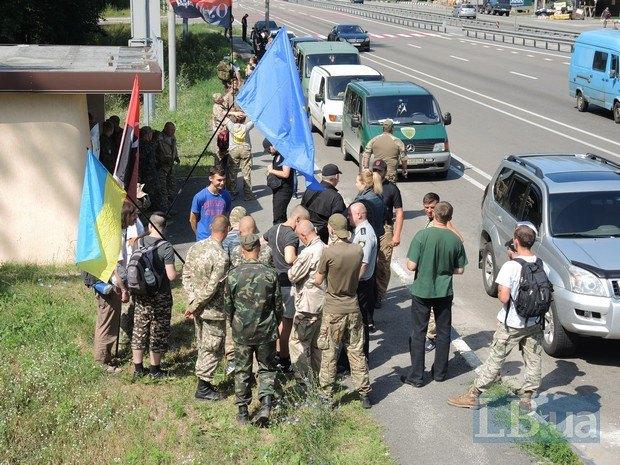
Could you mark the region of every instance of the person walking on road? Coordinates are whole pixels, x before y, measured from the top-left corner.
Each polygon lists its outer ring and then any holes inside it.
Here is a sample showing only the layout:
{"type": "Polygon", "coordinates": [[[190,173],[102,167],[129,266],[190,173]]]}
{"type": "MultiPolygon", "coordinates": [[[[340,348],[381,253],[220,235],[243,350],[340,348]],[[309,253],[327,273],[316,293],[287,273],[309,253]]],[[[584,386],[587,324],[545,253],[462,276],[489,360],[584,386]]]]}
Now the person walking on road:
{"type": "Polygon", "coordinates": [[[187,295],[188,301],[185,318],[195,320],[196,344],[198,351],[195,370],[198,382],[195,398],[201,400],[218,400],[222,397],[212,383],[216,369],[224,354],[224,344],[226,328],[226,315],[224,309],[224,287],[223,282],[228,270],[228,258],[221,245],[229,230],[229,220],[223,215],[214,217],[211,226],[212,234],[207,239],[201,240],[192,245],[188,251],[182,277],[183,286],[187,295]]]}
{"type": "Polygon", "coordinates": [[[392,182],[397,182],[397,171],[399,164],[401,167],[403,178],[407,178],[407,162],[404,143],[398,138],[393,135],[393,122],[390,118],[383,121],[383,133],[371,139],[367,144],[362,156],[362,169],[368,169],[371,155],[376,160],[380,159],[385,161],[387,166],[387,172],[385,178],[392,182]]]}
{"type": "Polygon", "coordinates": [[[384,234],[380,236],[375,276],[376,277],[375,298],[375,308],[380,308],[389,284],[391,273],[391,260],[394,247],[397,247],[400,243],[402,230],[404,222],[404,213],[401,193],[397,185],[385,178],[387,171],[387,165],[384,160],[375,160],[373,164],[373,171],[379,173],[382,178],[383,200],[385,209],[384,226],[384,234]]]}
{"type": "Polygon", "coordinates": [[[194,196],[189,219],[190,225],[196,236],[196,240],[198,241],[208,238],[211,234],[211,223],[216,216],[221,215],[227,215],[231,212],[232,202],[230,195],[224,188],[226,177],[224,170],[218,166],[214,166],[210,168],[209,177],[210,185],[200,191],[194,196]]]}
{"type": "Polygon", "coordinates": [[[244,14],[241,20],[242,32],[242,38],[243,42],[248,42],[247,37],[248,17],[249,16],[246,12],[246,14],[244,14]]]}
{"type": "Polygon", "coordinates": [[[318,191],[307,189],[302,196],[301,205],[305,207],[309,212],[311,221],[315,227],[318,234],[322,241],[327,244],[329,235],[327,228],[327,223],[330,216],[335,213],[345,214],[346,208],[343,198],[336,188],[339,182],[341,172],[336,164],[326,164],[321,171],[321,184],[324,190],[318,191]]]}
{"type": "Polygon", "coordinates": [[[261,426],[266,426],[269,420],[275,389],[276,370],[275,366],[276,344],[282,306],[280,290],[276,271],[258,260],[260,245],[260,237],[254,234],[240,236],[240,243],[244,260],[240,265],[230,270],[226,280],[226,294],[225,305],[226,313],[231,325],[235,348],[235,392],[238,409],[237,421],[245,425],[249,420],[248,407],[252,399],[251,387],[253,359],[255,355],[258,365],[257,379],[258,383],[258,394],[261,406],[254,418],[255,423],[261,426]]]}
{"type": "Polygon", "coordinates": [[[235,118],[236,122],[229,120],[226,124],[229,134],[229,157],[227,167],[227,187],[232,197],[236,197],[237,193],[237,175],[241,169],[243,177],[244,200],[249,201],[256,199],[252,191],[252,183],[251,179],[252,167],[252,156],[249,132],[254,126],[252,122],[246,122],[246,115],[241,112],[234,112],[231,118],[235,118]]]}
{"type": "Polygon", "coordinates": [[[436,381],[441,382],[447,378],[451,325],[451,312],[453,296],[453,274],[462,274],[467,263],[466,253],[461,240],[446,225],[452,219],[453,207],[447,202],[440,202],[435,205],[433,227],[420,230],[414,237],[409,248],[407,266],[410,271],[415,271],[415,279],[410,288],[412,296],[412,330],[409,342],[412,368],[409,374],[400,376],[402,382],[417,387],[423,386],[425,363],[425,341],[431,309],[434,311],[437,330],[434,364],[431,369],[431,377],[436,381]]]}
{"type": "Polygon", "coordinates": [[[612,17],[611,13],[609,9],[609,7],[606,7],[601,14],[601,18],[603,22],[603,28],[606,28],[608,20],[612,17]]]}
{"type": "Polygon", "coordinates": [[[166,122],[162,131],[159,135],[158,143],[156,153],[157,168],[159,173],[159,185],[161,192],[161,205],[163,210],[167,211],[176,193],[176,182],[173,173],[173,166],[180,163],[175,135],[176,128],[173,122],[166,122]]]}
{"type": "Polygon", "coordinates": [[[324,251],[318,266],[315,281],[316,285],[322,285],[325,280],[327,285],[321,326],[316,346],[323,351],[319,376],[319,383],[322,394],[331,399],[337,372],[337,362],[342,344],[347,352],[353,382],[360,396],[363,409],[372,407],[370,396],[371,390],[367,360],[364,354],[364,326],[357,298],[357,290],[363,257],[362,249],[357,245],[351,244],[349,240],[350,234],[347,228],[347,220],[343,215],[338,213],[331,216],[328,221],[328,227],[331,244],[324,251]]]}
{"type": "Polygon", "coordinates": [[[382,195],[383,191],[381,174],[365,169],[358,174],[356,181],[356,186],[359,193],[353,201],[363,203],[367,211],[367,218],[372,226],[376,236],[380,237],[385,233],[384,228],[385,208],[382,195]]]}
{"type": "Polygon", "coordinates": [[[267,170],[267,186],[272,190],[273,220],[273,225],[286,222],[288,205],[293,197],[295,172],[292,168],[286,165],[284,158],[266,138],[262,143],[266,153],[270,153],[273,157],[271,166],[267,170]]]}
{"type": "MultiPolygon", "coordinates": [[[[548,268],[531,250],[536,238],[537,230],[533,223],[523,222],[517,224],[512,242],[513,250],[508,250],[508,260],[501,268],[495,281],[498,285],[498,297],[502,305],[497,317],[498,322],[491,347],[491,352],[480,369],[471,389],[465,394],[449,398],[448,404],[459,407],[474,408],[478,405],[478,397],[495,382],[507,357],[514,348],[518,347],[522,353],[524,365],[525,381],[520,391],[520,407],[526,411],[531,410],[531,397],[539,389],[541,380],[542,340],[543,336],[542,321],[543,316],[536,318],[525,318],[518,314],[516,304],[519,300],[520,287],[524,278],[524,267],[528,267],[530,272],[535,273],[536,269],[547,276],[548,268]]],[[[548,285],[547,290],[553,289],[548,285]]]]}
{"type": "Polygon", "coordinates": [[[353,203],[349,209],[349,222],[354,228],[352,243],[361,246],[363,253],[362,265],[360,269],[359,280],[357,291],[357,297],[364,325],[364,353],[368,361],[369,356],[369,336],[370,332],[374,332],[374,317],[373,319],[375,300],[375,281],[374,276],[377,253],[377,238],[371,226],[366,217],[366,207],[361,203],[353,203]]]}
{"type": "Polygon", "coordinates": [[[308,220],[301,220],[295,230],[300,242],[305,246],[291,267],[288,271],[289,280],[294,285],[295,313],[289,344],[290,358],[296,374],[303,384],[309,379],[317,379],[320,367],[321,352],[316,346],[316,342],[321,323],[321,317],[325,296],[325,285],[316,285],[314,280],[318,264],[324,251],[325,245],[317,234],[312,223],[308,220]]]}

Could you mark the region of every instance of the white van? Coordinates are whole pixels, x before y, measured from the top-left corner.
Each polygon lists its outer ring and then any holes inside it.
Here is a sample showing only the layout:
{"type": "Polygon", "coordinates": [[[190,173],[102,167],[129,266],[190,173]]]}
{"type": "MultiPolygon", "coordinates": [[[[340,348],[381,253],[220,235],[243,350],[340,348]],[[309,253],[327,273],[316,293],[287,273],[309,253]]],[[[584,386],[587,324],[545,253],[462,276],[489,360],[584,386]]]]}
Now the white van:
{"type": "Polygon", "coordinates": [[[308,93],[308,100],[311,128],[317,127],[322,133],[325,145],[329,145],[333,139],[340,139],[342,135],[343,98],[348,83],[354,81],[383,81],[384,77],[380,72],[366,65],[325,65],[323,66],[315,66],[312,70],[309,82],[308,93]]]}

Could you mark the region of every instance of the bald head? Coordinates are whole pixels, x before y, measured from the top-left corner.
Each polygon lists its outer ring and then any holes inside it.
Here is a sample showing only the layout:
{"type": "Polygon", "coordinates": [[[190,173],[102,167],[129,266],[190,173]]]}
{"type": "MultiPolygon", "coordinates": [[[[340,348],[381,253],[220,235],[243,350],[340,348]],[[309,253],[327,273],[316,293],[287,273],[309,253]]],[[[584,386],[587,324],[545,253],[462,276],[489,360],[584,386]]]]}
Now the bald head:
{"type": "Polygon", "coordinates": [[[241,218],[239,222],[239,235],[242,236],[257,233],[257,229],[256,224],[254,219],[250,214],[241,218]]]}
{"type": "Polygon", "coordinates": [[[301,220],[298,224],[295,230],[296,233],[301,242],[305,245],[307,245],[313,241],[317,236],[317,234],[314,225],[308,220],[301,220]]]}
{"type": "Polygon", "coordinates": [[[365,205],[359,202],[357,202],[352,204],[349,208],[349,219],[350,223],[356,226],[361,223],[367,219],[367,211],[365,205]]]}
{"type": "Polygon", "coordinates": [[[308,210],[304,207],[300,205],[296,205],[292,210],[287,220],[284,224],[290,227],[295,230],[300,221],[305,220],[309,220],[310,216],[308,210]]]}
{"type": "Polygon", "coordinates": [[[219,215],[214,217],[211,224],[211,232],[212,232],[211,236],[216,240],[220,242],[225,238],[229,231],[230,227],[230,223],[228,219],[225,215],[219,215]]]}

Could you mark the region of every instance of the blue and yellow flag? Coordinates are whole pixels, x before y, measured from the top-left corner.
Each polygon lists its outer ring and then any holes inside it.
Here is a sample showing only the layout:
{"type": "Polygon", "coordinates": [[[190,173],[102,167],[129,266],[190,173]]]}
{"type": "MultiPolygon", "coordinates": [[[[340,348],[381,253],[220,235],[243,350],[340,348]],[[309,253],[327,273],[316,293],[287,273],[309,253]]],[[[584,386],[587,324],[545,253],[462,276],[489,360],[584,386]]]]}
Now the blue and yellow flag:
{"type": "Polygon", "coordinates": [[[79,269],[87,272],[105,282],[109,280],[116,266],[121,249],[121,212],[126,193],[116,182],[106,169],[89,149],[87,153],[87,158],[79,218],[76,252],[76,263],[79,269]]]}

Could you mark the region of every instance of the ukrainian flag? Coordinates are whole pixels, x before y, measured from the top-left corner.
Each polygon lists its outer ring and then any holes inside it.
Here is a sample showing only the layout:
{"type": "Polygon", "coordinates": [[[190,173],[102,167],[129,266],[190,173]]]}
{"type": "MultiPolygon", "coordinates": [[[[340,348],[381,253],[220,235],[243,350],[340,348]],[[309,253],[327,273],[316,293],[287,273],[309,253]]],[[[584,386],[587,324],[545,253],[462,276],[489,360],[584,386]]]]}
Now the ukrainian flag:
{"type": "Polygon", "coordinates": [[[87,158],[79,217],[76,252],[76,263],[79,269],[87,272],[105,282],[109,280],[117,264],[121,248],[121,212],[126,193],[116,182],[106,169],[89,149],[87,153],[87,158]]]}

